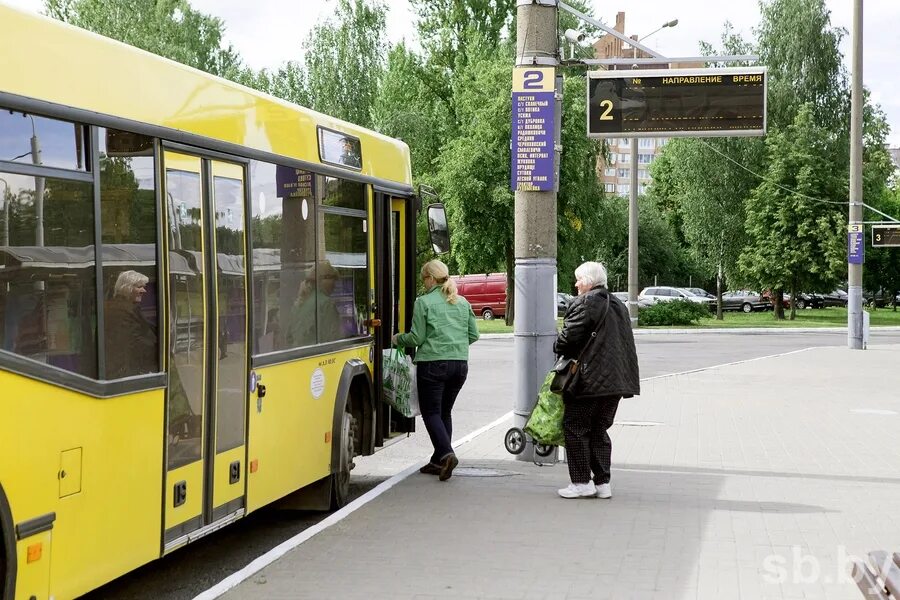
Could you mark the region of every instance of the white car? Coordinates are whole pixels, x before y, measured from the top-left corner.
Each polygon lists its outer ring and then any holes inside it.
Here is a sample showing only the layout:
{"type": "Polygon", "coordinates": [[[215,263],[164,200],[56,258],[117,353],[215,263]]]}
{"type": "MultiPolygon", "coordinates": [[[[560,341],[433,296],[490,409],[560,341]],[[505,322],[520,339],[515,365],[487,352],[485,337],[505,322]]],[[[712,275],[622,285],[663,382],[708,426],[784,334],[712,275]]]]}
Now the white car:
{"type": "Polygon", "coordinates": [[[643,301],[649,304],[678,300],[686,300],[708,306],[714,301],[708,298],[699,296],[691,292],[684,289],[666,286],[655,286],[644,288],[638,297],[639,301],[643,301]]]}

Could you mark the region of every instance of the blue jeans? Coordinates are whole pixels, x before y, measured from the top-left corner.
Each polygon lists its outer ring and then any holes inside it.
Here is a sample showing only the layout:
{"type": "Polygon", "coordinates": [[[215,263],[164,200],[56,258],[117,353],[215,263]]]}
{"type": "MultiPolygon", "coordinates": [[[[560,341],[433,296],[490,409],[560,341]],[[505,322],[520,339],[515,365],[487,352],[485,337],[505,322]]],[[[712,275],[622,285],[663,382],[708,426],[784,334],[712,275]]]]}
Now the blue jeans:
{"type": "Polygon", "coordinates": [[[421,415],[435,451],[429,461],[438,466],[444,458],[453,453],[451,442],[452,430],[451,411],[457,397],[467,377],[468,366],[466,361],[455,360],[417,362],[417,383],[421,415]]]}

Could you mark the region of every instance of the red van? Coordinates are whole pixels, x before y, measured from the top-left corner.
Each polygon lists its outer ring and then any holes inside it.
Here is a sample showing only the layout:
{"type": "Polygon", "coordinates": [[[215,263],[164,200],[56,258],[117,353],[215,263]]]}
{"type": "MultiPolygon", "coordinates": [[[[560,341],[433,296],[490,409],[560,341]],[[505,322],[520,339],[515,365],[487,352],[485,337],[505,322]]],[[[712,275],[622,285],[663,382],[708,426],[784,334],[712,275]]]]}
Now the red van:
{"type": "Polygon", "coordinates": [[[459,294],[465,297],[471,305],[474,313],[481,316],[486,320],[492,320],[495,316],[504,318],[506,307],[506,273],[493,273],[489,274],[483,274],[459,276],[450,276],[456,282],[459,294]]]}

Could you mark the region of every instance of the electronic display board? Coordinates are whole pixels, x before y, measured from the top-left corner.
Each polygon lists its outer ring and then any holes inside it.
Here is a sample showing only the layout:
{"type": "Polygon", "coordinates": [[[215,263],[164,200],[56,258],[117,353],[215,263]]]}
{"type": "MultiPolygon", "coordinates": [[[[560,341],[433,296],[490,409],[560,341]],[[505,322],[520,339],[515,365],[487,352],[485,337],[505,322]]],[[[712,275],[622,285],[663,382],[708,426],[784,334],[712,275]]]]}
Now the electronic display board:
{"type": "Polygon", "coordinates": [[[896,225],[872,225],[872,247],[896,247],[900,246],[900,224],[896,225]]]}
{"type": "Polygon", "coordinates": [[[766,67],[717,69],[676,69],[590,72],[588,83],[588,136],[593,138],[616,137],[658,137],[681,136],[707,137],[722,136],[761,136],[766,132],[766,67]]]}

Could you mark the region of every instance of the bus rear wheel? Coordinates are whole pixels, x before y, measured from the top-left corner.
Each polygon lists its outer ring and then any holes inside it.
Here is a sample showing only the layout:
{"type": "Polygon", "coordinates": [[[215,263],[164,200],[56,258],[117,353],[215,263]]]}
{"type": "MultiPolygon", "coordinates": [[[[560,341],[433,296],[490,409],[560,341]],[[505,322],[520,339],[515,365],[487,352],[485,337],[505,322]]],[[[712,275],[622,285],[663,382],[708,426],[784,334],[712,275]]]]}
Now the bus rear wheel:
{"type": "Polygon", "coordinates": [[[332,475],[331,509],[336,510],[346,505],[349,501],[351,472],[355,465],[353,461],[358,423],[353,414],[345,410],[342,417],[340,435],[340,448],[338,465],[337,469],[332,475]]]}

